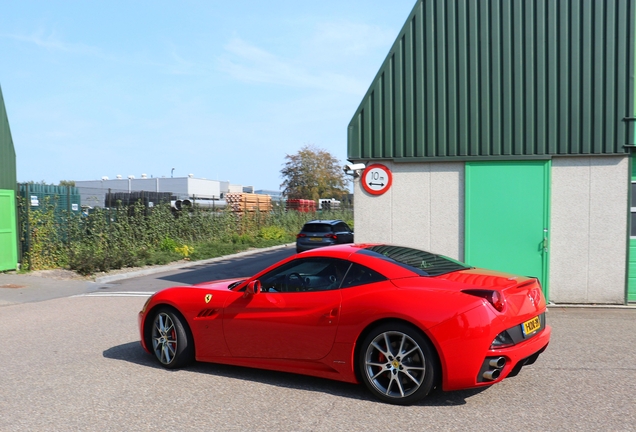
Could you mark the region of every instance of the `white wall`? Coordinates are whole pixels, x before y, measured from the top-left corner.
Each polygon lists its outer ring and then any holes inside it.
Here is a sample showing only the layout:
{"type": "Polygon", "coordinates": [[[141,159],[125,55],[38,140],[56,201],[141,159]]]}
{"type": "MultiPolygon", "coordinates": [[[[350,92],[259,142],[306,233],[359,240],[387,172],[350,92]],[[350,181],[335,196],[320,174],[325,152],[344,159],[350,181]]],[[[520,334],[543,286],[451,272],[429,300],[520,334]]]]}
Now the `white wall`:
{"type": "Polygon", "coordinates": [[[169,192],[176,196],[179,199],[189,198],[188,183],[188,178],[186,177],[170,178],[160,178],[159,187],[159,192],[169,192]]]}
{"type": "Polygon", "coordinates": [[[550,298],[556,303],[623,303],[625,298],[625,281],[629,168],[628,157],[574,157],[554,158],[552,164],[550,272],[550,298]]]}
{"type": "Polygon", "coordinates": [[[128,179],[129,178],[87,181],[76,181],[76,185],[80,190],[82,197],[82,204],[102,206],[104,201],[104,197],[109,189],[113,192],[136,192],[140,191],[155,192],[169,192],[181,199],[195,196],[204,199],[219,198],[221,191],[221,182],[213,180],[192,178],[187,177],[169,178],[162,177],[160,178],[142,178],[128,179]]]}
{"type": "Polygon", "coordinates": [[[383,162],[393,173],[392,187],[383,195],[375,196],[366,193],[360,185],[360,178],[354,181],[355,204],[354,227],[356,242],[372,242],[398,244],[422,249],[446,255],[461,260],[464,254],[464,163],[401,163],[383,162]]]}
{"type": "Polygon", "coordinates": [[[136,178],[130,180],[130,190],[133,191],[158,192],[159,192],[159,178],[136,178]]]}
{"type": "MultiPolygon", "coordinates": [[[[550,300],[556,303],[590,303],[623,304],[625,299],[625,284],[627,236],[627,210],[629,178],[628,156],[604,157],[559,157],[553,159],[551,175],[551,213],[549,271],[550,300]]],[[[384,195],[372,196],[361,188],[359,178],[354,181],[355,205],[355,242],[383,242],[420,248],[464,260],[464,163],[399,163],[383,162],[393,173],[393,185],[384,195]]]]}
{"type": "Polygon", "coordinates": [[[214,198],[218,199],[220,196],[221,190],[219,181],[203,179],[189,178],[188,181],[188,192],[189,196],[196,196],[196,198],[203,198],[210,199],[214,198]]]}

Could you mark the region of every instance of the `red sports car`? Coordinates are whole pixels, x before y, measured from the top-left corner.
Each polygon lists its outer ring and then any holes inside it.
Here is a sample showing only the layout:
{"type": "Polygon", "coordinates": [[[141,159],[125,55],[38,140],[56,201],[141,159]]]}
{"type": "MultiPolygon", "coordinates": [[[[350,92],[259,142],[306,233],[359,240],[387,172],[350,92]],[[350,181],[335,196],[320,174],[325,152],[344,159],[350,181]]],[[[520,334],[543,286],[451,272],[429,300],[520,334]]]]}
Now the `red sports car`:
{"type": "Polygon", "coordinates": [[[374,244],[350,244],[317,249],[292,256],[247,279],[215,281],[188,287],[167,288],[149,298],[139,315],[141,343],[166,368],[182,367],[195,360],[291,372],[355,383],[363,382],[374,395],[385,402],[404,405],[420,400],[436,387],[451,390],[488,386],[518,373],[523,366],[532,364],[548,345],[551,331],[545,320],[546,304],[538,279],[475,268],[443,256],[405,247],[374,244]]]}

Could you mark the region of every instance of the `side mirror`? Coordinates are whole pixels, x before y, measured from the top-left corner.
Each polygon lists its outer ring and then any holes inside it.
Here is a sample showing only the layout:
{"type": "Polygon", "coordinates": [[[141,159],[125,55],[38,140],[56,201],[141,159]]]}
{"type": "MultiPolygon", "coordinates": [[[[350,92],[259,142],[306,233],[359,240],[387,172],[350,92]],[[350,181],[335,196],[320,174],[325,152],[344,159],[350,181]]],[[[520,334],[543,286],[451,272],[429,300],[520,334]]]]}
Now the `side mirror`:
{"type": "Polygon", "coordinates": [[[261,284],[259,280],[254,280],[247,285],[246,289],[246,293],[249,295],[253,295],[258,294],[261,290],[261,284]]]}

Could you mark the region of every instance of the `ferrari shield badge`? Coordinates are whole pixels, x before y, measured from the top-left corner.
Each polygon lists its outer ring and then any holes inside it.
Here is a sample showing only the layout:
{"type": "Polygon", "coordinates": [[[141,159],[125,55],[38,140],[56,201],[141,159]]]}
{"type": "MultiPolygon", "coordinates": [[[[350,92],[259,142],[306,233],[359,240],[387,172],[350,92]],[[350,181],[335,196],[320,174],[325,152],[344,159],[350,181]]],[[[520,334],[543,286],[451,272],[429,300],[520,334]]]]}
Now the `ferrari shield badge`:
{"type": "Polygon", "coordinates": [[[212,294],[206,294],[205,298],[205,302],[208,303],[209,303],[212,298],[212,294]]]}

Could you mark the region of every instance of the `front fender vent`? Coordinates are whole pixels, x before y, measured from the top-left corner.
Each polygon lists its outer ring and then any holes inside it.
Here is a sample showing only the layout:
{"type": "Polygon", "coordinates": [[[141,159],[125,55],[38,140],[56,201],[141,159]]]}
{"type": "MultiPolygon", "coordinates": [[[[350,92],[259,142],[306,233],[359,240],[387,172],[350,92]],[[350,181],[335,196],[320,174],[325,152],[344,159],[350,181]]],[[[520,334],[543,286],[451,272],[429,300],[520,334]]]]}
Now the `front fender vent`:
{"type": "Polygon", "coordinates": [[[219,311],[219,309],[204,309],[200,311],[196,317],[197,318],[206,318],[213,317],[217,315],[219,311]]]}

